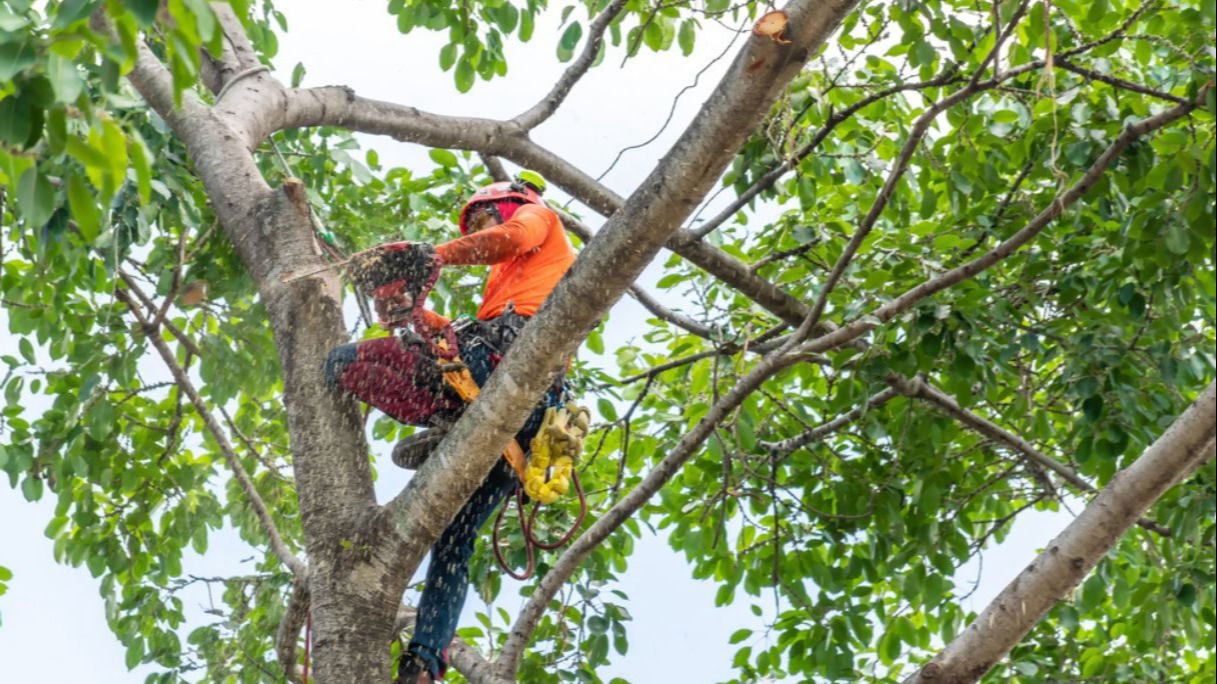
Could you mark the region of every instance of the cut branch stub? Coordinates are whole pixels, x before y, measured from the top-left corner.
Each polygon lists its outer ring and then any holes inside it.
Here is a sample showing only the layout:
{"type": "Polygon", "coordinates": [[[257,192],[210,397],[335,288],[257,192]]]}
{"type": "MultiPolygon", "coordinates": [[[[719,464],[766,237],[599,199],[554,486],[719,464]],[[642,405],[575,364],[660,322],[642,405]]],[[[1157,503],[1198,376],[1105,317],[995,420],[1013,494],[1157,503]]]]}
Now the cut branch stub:
{"type": "Polygon", "coordinates": [[[760,37],[768,37],[780,44],[790,44],[789,40],[785,38],[784,33],[789,21],[789,17],[785,11],[779,10],[773,10],[762,16],[755,24],[753,30],[753,35],[760,37]]]}

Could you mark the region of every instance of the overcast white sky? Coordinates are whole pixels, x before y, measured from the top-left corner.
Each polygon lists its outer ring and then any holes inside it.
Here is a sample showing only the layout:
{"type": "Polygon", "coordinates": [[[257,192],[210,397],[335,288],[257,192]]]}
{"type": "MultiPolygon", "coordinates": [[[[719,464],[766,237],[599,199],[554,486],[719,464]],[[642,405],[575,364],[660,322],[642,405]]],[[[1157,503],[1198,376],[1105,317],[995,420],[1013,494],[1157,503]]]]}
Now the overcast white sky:
{"type": "MultiPolygon", "coordinates": [[[[278,76],[286,82],[294,65],[302,61],[308,70],[304,86],[347,84],[363,96],[405,103],[438,113],[504,118],[519,113],[542,97],[564,68],[553,59],[557,17],[541,23],[532,44],[508,46],[509,76],[488,83],[479,80],[471,92],[460,96],[437,62],[444,36],[423,31],[402,37],[381,1],[360,0],[338,3],[303,0],[280,0],[276,4],[288,16],[290,32],[280,36],[280,54],[275,60],[278,76]]],[[[0,485],[0,563],[14,571],[9,593],[0,598],[0,683],[45,684],[79,681],[95,684],[141,683],[151,667],[128,673],[123,663],[123,650],[106,626],[97,583],[86,570],[57,566],[42,530],[53,515],[53,500],[27,504],[19,492],[0,485]]],[[[714,682],[732,678],[731,658],[737,646],[727,646],[727,636],[742,626],[760,628],[745,602],[723,609],[713,608],[715,585],[689,579],[689,567],[658,538],[642,542],[620,587],[631,596],[630,653],[606,672],[640,684],[656,682],[714,682]]],[[[674,94],[693,82],[695,73],[723,51],[732,35],[712,25],[700,35],[694,56],[646,54],[620,69],[620,56],[592,70],[574,90],[563,108],[534,134],[536,140],[593,174],[602,172],[621,148],[649,139],[667,118],[674,94]]],[[[970,602],[979,609],[1069,520],[1066,515],[1032,514],[1021,517],[1008,542],[988,555],[982,585],[970,602]]],[[[696,89],[685,94],[666,133],[645,149],[629,152],[605,180],[616,191],[627,196],[681,131],[728,65],[729,57],[712,66],[696,89]]],[[[253,552],[231,534],[214,536],[206,559],[188,555],[186,572],[203,575],[243,572],[253,552]]],[[[430,164],[424,148],[363,136],[365,146],[375,146],[383,164],[425,168],[430,164]]],[[[615,309],[606,333],[606,347],[612,350],[638,333],[627,324],[646,315],[628,298],[615,309]]],[[[382,501],[399,491],[410,475],[387,466],[381,468],[377,489],[382,501]]],[[[0,354],[16,348],[1,314],[0,354]]],[[[662,258],[640,279],[644,284],[656,281],[662,258]]],[[[508,597],[498,604],[514,615],[520,603],[508,597]]],[[[197,593],[191,609],[200,620],[203,595],[197,593]]],[[[974,578],[975,566],[960,572],[960,581],[974,578]]],[[[513,581],[505,580],[504,594],[514,594],[513,581]]],[[[483,607],[472,597],[466,613],[483,607]]]]}

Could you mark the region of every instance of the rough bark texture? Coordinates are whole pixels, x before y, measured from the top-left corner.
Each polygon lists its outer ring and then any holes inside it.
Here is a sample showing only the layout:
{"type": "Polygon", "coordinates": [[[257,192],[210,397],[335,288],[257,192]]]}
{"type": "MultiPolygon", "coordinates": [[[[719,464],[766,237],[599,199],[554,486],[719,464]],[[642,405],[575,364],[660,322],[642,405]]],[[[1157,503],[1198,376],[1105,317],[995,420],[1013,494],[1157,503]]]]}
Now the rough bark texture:
{"type": "Polygon", "coordinates": [[[1053,606],[1083,581],[1093,568],[1161,495],[1212,456],[1217,425],[1217,394],[1212,383],[1200,397],[1134,464],[1119,472],[1073,523],[1047,545],[1046,550],[1009,584],[962,634],[915,674],[904,680],[904,684],[968,684],[981,678],[1022,639],[1053,606]]]}
{"type": "Polygon", "coordinates": [[[220,108],[208,108],[187,93],[181,110],[173,110],[170,79],[162,64],[145,48],[129,78],[144,98],[162,115],[185,144],[221,224],[257,284],[279,349],[296,481],[310,569],[307,577],[315,636],[315,674],[320,682],[387,681],[389,674],[388,643],[400,593],[394,595],[386,578],[403,572],[392,545],[377,544],[352,532],[366,529],[376,505],[360,416],[354,402],[329,393],[321,372],[328,349],[347,340],[342,318],[340,283],[331,272],[286,283],[282,277],[289,272],[314,272],[324,263],[317,252],[310,216],[291,190],[269,188],[248,152],[265,126],[265,104],[278,100],[272,91],[284,89],[264,73],[250,73],[243,55],[253,55],[242,35],[233,35],[231,27],[239,25],[226,5],[215,6],[233,46],[215,82],[227,88],[222,78],[250,74],[224,92],[220,108]]]}

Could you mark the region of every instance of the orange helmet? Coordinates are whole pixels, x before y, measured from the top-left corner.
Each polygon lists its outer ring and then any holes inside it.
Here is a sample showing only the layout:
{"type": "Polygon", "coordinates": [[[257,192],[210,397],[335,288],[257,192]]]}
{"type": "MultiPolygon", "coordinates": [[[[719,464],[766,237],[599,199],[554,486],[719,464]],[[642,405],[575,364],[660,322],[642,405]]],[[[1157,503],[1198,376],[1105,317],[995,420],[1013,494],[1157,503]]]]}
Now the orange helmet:
{"type": "Polygon", "coordinates": [[[459,220],[459,229],[463,236],[468,234],[467,220],[472,208],[488,203],[497,203],[504,200],[516,200],[523,204],[535,204],[545,206],[540,194],[545,190],[545,182],[540,175],[529,171],[522,171],[514,180],[506,182],[497,182],[483,187],[476,191],[465,204],[461,212],[459,220]]]}

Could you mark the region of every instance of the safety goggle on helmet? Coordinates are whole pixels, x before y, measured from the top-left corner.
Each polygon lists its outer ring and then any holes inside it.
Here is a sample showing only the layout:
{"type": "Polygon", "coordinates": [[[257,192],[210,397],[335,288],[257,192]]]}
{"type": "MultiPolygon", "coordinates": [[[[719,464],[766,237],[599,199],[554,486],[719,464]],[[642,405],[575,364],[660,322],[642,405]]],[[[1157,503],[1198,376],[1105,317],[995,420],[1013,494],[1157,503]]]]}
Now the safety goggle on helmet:
{"type": "Polygon", "coordinates": [[[503,200],[514,199],[526,204],[545,205],[541,196],[546,188],[546,182],[539,173],[523,169],[512,181],[498,182],[482,187],[473,194],[462,209],[459,220],[459,228],[462,235],[468,235],[467,220],[472,208],[485,203],[495,203],[503,200]]]}

